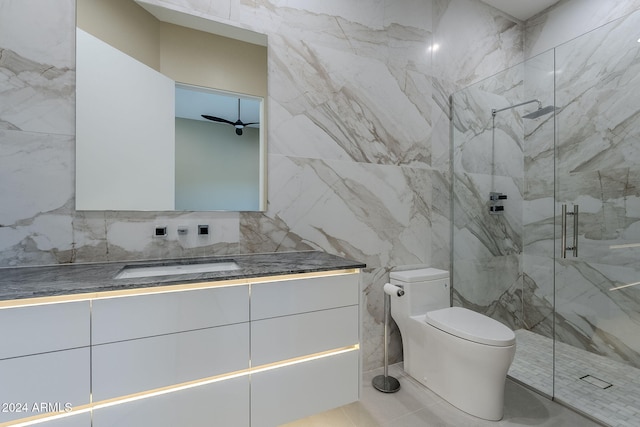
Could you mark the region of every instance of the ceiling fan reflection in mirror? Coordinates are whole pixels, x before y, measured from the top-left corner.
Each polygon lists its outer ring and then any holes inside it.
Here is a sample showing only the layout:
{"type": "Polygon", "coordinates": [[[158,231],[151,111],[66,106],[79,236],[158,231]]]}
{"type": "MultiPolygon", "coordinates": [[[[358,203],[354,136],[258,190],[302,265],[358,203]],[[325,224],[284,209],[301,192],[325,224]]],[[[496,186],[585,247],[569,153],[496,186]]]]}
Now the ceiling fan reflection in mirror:
{"type": "Polygon", "coordinates": [[[208,115],[202,115],[203,118],[213,121],[223,123],[229,124],[235,127],[235,133],[239,136],[243,134],[243,128],[250,125],[255,124],[259,124],[259,122],[253,122],[245,123],[241,121],[240,116],[240,104],[241,100],[238,97],[238,118],[235,122],[225,119],[208,115]]]}

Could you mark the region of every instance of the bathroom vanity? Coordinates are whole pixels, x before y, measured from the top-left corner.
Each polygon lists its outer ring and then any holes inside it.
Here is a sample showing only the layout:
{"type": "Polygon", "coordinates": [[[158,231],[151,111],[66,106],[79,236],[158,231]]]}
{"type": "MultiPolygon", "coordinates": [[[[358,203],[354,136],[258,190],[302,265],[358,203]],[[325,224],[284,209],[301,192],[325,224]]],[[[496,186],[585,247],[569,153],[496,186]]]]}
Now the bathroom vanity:
{"type": "Polygon", "coordinates": [[[358,400],[360,384],[359,317],[360,273],[363,264],[319,252],[292,252],[156,262],[105,263],[0,269],[0,323],[3,337],[0,349],[0,426],[20,425],[29,419],[45,418],[44,427],[99,426],[274,426],[358,400]]]}

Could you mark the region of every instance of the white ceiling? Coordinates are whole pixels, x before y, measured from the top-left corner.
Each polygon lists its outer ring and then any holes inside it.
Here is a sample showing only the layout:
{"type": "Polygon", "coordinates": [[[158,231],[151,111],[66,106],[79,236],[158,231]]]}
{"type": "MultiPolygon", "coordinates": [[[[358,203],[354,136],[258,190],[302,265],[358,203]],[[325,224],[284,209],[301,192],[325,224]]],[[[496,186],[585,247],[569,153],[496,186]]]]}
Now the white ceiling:
{"type": "Polygon", "coordinates": [[[526,21],[533,16],[553,5],[560,0],[480,0],[522,21],[526,21]]]}

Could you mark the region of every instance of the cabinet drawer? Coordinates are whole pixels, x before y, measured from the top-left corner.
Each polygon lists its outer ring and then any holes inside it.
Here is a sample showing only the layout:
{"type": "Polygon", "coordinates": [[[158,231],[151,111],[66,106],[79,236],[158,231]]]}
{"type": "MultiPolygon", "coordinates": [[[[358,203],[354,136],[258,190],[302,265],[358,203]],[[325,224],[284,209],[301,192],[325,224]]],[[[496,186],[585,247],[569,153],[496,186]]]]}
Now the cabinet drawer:
{"type": "Polygon", "coordinates": [[[81,348],[9,359],[0,361],[0,403],[25,403],[26,412],[11,411],[7,412],[0,411],[0,423],[41,414],[47,411],[38,406],[34,411],[34,406],[43,403],[52,407],[57,411],[64,408],[67,403],[75,407],[89,403],[90,393],[90,348],[81,348]]]}
{"type": "Polygon", "coordinates": [[[90,319],[90,306],[88,301],[52,304],[29,307],[21,307],[0,309],[0,327],[2,344],[0,348],[0,359],[15,357],[88,346],[90,345],[90,335],[89,331],[90,319]]]}
{"type": "Polygon", "coordinates": [[[92,350],[92,363],[93,375],[92,382],[93,402],[191,381],[248,368],[249,360],[249,323],[239,324],[140,339],[94,346],[92,350]]]}
{"type": "Polygon", "coordinates": [[[216,426],[249,427],[249,376],[244,376],[198,387],[96,410],[93,415],[93,427],[119,427],[142,426],[165,427],[216,426]]]}
{"type": "Polygon", "coordinates": [[[357,344],[359,340],[359,319],[358,306],[345,307],[255,321],[251,323],[251,351],[252,365],[256,366],[287,359],[357,344]]]}
{"type": "Polygon", "coordinates": [[[359,351],[352,351],[346,353],[258,373],[251,376],[251,413],[252,427],[273,427],[353,402],[359,399],[359,351]]]}
{"type": "Polygon", "coordinates": [[[255,320],[345,306],[359,304],[359,274],[345,274],[340,275],[262,283],[252,285],[251,296],[251,319],[255,320]]]}
{"type": "Polygon", "coordinates": [[[92,313],[92,344],[100,344],[138,338],[193,330],[244,322],[248,321],[249,301],[248,285],[241,285],[189,291],[164,293],[116,298],[100,299],[93,302],[92,313]]]}
{"type": "Polygon", "coordinates": [[[63,418],[44,422],[36,425],[39,427],[91,427],[91,412],[87,412],[63,418]]]}

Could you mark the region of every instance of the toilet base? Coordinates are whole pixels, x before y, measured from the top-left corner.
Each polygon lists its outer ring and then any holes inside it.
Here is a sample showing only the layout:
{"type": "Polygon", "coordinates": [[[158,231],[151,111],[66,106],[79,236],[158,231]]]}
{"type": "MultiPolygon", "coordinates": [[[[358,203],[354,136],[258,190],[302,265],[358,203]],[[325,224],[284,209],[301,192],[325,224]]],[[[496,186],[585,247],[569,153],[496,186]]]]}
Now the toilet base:
{"type": "Polygon", "coordinates": [[[457,408],[469,414],[486,420],[497,421],[503,418],[504,398],[504,390],[507,372],[515,354],[515,345],[500,347],[476,343],[455,337],[415,318],[411,318],[411,326],[421,331],[417,336],[421,336],[421,343],[413,342],[405,355],[405,370],[409,375],[457,408]]]}

